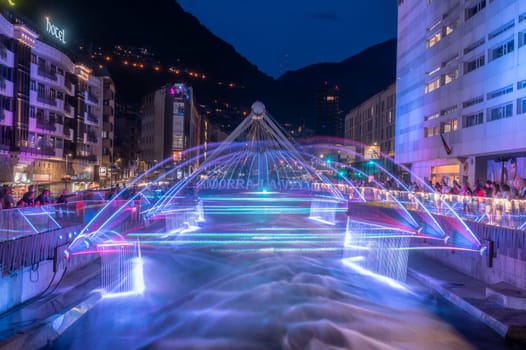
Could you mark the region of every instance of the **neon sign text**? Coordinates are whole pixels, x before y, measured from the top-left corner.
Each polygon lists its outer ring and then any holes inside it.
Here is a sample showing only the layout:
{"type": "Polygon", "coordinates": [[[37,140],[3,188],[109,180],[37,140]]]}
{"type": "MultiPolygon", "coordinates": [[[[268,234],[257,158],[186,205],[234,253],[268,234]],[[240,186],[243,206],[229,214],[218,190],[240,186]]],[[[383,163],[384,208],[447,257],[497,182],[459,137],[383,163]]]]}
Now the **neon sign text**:
{"type": "Polygon", "coordinates": [[[46,31],[57,39],[64,44],[66,44],[65,37],[65,30],[58,27],[52,23],[48,17],[46,17],[46,31]]]}

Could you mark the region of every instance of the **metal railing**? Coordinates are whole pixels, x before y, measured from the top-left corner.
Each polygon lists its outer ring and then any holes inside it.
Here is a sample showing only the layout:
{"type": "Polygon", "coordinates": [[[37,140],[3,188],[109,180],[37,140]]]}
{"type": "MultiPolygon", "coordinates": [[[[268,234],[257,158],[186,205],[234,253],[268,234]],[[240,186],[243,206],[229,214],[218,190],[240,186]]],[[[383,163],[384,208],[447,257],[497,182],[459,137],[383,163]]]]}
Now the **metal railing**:
{"type": "Polygon", "coordinates": [[[53,106],[56,106],[57,104],[56,99],[52,99],[47,97],[43,95],[37,95],[37,101],[39,102],[53,106]]]}
{"type": "Polygon", "coordinates": [[[58,79],[57,76],[56,72],[51,71],[51,70],[44,66],[38,66],[37,73],[39,75],[48,79],[55,81],[58,79]]]}
{"type": "MultiPolygon", "coordinates": [[[[387,190],[371,187],[361,187],[357,189],[364,198],[369,201],[375,201],[395,206],[399,204],[394,201],[393,197],[400,203],[409,209],[420,210],[422,205],[432,214],[448,216],[457,215],[463,219],[483,223],[489,225],[508,227],[518,229],[526,229],[526,199],[507,198],[480,197],[473,195],[466,195],[444,194],[436,192],[416,192],[393,190],[387,190]]],[[[358,199],[358,194],[351,191],[350,198],[358,199]]]]}

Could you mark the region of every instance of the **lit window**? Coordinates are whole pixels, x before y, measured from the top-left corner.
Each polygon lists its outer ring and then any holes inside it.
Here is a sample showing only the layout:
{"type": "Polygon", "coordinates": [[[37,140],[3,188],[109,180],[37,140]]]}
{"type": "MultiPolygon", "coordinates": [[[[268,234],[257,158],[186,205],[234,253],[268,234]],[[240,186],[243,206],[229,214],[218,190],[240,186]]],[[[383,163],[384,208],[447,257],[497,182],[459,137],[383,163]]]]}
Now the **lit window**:
{"type": "Polygon", "coordinates": [[[439,88],[441,84],[440,83],[440,78],[437,78],[432,81],[426,84],[425,88],[425,92],[426,94],[431,92],[439,88]]]}
{"type": "Polygon", "coordinates": [[[437,32],[429,38],[426,42],[426,48],[430,48],[437,44],[441,39],[442,37],[441,32],[437,32]]]}
{"type": "Polygon", "coordinates": [[[446,85],[450,83],[458,78],[458,69],[456,69],[453,71],[443,75],[443,84],[446,85]]]}

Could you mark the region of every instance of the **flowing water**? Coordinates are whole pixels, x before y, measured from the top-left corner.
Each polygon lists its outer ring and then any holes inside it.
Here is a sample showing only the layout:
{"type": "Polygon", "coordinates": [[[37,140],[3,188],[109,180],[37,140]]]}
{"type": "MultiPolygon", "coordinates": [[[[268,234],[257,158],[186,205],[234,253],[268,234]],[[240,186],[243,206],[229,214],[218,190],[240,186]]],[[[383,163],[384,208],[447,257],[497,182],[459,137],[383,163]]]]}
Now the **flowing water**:
{"type": "Polygon", "coordinates": [[[406,284],[388,283],[373,276],[365,275],[342,257],[342,251],[318,249],[343,240],[337,229],[302,217],[288,214],[279,215],[211,214],[196,232],[143,243],[142,255],[146,288],[143,295],[103,299],[58,339],[49,348],[102,349],[334,349],[502,349],[509,348],[501,338],[479,322],[431,295],[410,281],[406,284]],[[280,241],[284,220],[289,228],[280,241]],[[291,238],[291,232],[297,232],[297,237],[291,238]],[[332,237],[319,240],[319,235],[332,237]]]}

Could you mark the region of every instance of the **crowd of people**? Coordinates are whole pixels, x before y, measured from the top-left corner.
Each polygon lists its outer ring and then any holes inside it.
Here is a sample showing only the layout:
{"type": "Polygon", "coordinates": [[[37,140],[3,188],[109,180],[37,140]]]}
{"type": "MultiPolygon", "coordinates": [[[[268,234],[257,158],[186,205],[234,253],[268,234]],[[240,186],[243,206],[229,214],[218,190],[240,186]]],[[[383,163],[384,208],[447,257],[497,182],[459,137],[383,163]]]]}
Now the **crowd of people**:
{"type": "Polygon", "coordinates": [[[54,203],[67,203],[67,191],[64,189],[58,198],[52,198],[48,189],[43,189],[37,196],[34,185],[30,185],[27,190],[19,200],[15,199],[13,195],[13,187],[4,184],[0,190],[0,209],[22,208],[27,207],[32,207],[42,205],[46,205],[54,203]]]}

